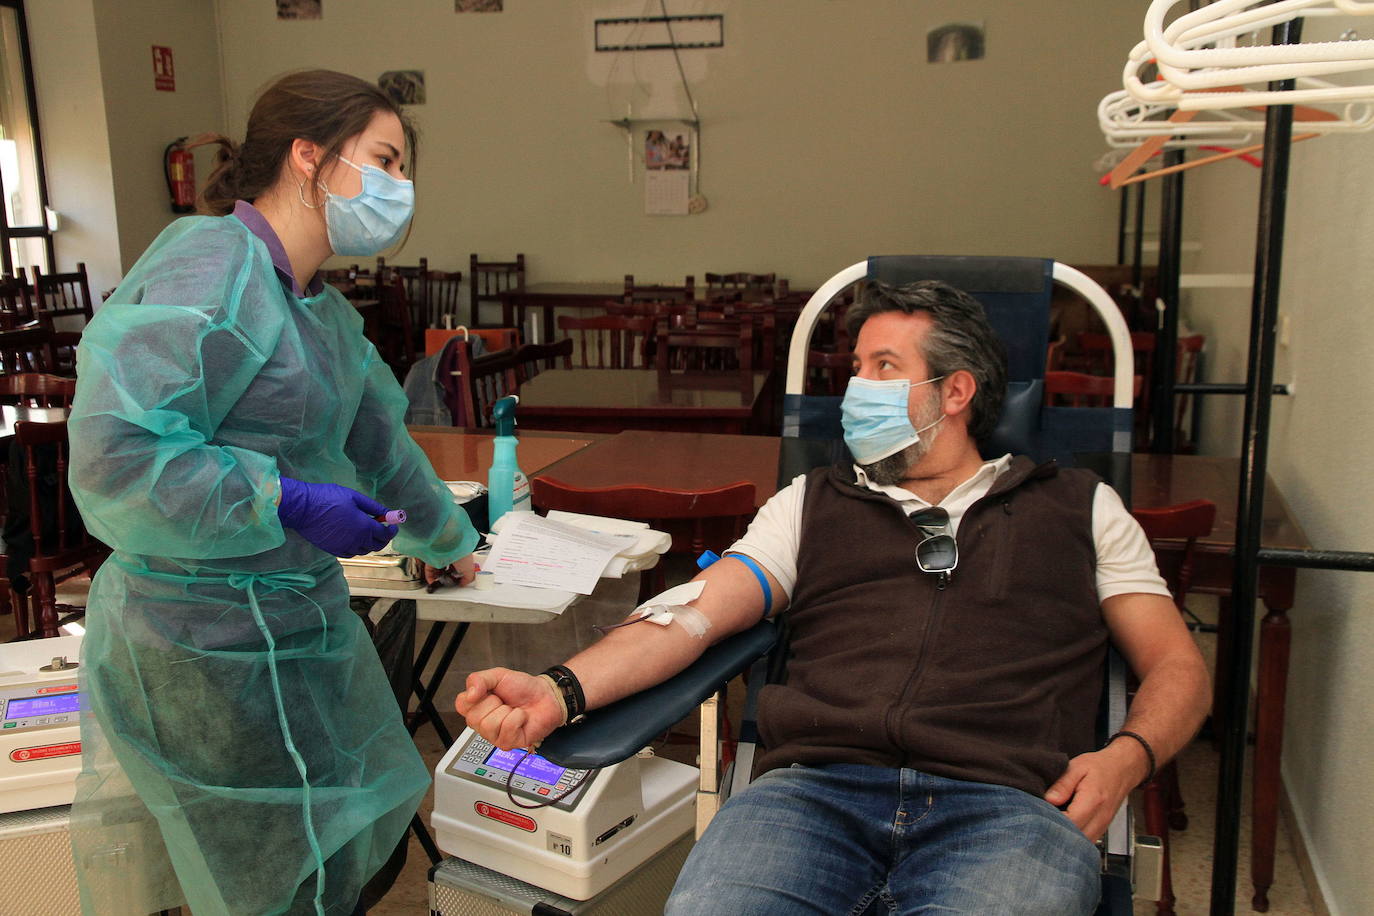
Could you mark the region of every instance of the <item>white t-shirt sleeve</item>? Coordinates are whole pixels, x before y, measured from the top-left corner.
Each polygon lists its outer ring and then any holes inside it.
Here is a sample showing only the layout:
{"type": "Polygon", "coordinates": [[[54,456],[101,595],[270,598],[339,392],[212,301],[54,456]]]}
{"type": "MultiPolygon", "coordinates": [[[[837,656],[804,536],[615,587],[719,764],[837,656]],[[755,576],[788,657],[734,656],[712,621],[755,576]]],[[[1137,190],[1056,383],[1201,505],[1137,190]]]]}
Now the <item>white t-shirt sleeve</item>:
{"type": "Polygon", "coordinates": [[[779,583],[784,593],[789,599],[795,587],[803,502],[806,475],[798,475],[790,484],[780,490],[760,508],[744,535],[729,548],[729,552],[744,554],[762,565],[779,583]]]}
{"type": "Polygon", "coordinates": [[[1140,593],[1154,594],[1170,597],[1168,589],[1158,571],[1155,556],[1142,528],[1125,507],[1118,493],[1103,482],[1095,490],[1092,513],[1092,524],[1096,556],[1096,580],[1099,602],[1119,594],[1140,593]]]}

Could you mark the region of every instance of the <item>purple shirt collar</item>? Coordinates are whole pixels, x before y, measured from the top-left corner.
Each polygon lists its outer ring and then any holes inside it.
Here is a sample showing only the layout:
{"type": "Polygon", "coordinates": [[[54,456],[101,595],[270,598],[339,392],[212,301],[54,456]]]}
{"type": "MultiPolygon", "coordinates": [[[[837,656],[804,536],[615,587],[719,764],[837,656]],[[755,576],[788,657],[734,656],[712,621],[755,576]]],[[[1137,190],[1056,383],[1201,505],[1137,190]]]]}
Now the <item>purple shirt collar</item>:
{"type": "Polygon", "coordinates": [[[285,249],[280,239],[265,217],[250,203],[240,199],[235,205],[232,215],[237,218],[267,246],[274,267],[284,286],[294,295],[299,298],[318,295],[323,289],[323,281],[317,272],[303,293],[294,275],[285,249]]]}

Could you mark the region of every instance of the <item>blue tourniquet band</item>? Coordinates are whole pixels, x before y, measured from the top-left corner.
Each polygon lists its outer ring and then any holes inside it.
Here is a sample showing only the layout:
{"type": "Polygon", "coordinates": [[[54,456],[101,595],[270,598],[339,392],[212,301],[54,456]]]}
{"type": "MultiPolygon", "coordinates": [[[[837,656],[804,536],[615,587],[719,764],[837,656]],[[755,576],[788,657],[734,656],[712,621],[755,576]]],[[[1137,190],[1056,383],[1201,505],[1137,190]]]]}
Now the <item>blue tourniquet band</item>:
{"type": "Polygon", "coordinates": [[[758,581],[762,590],[764,602],[763,619],[767,619],[771,611],[772,603],[772,593],[767,577],[759,564],[753,559],[742,554],[728,552],[727,557],[735,559],[745,564],[752,572],[758,581]]]}

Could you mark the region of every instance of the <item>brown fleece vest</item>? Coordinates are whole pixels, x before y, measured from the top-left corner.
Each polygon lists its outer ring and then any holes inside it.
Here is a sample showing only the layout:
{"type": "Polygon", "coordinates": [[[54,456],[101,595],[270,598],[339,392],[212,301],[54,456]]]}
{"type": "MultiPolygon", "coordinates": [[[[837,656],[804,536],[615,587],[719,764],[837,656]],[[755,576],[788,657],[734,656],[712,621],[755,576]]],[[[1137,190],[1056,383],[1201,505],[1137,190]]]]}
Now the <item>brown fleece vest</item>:
{"type": "Polygon", "coordinates": [[[1018,457],[964,516],[958,532],[959,563],[945,586],[915,565],[915,549],[922,536],[895,501],[855,483],[852,468],[816,469],[806,478],[797,583],[788,612],[791,638],[786,683],[764,687],[759,722],[766,748],[760,770],[800,764],[854,763],[917,769],[934,775],[1009,786],[1039,795],[1062,773],[1070,757],[1094,749],[1095,719],[1101,697],[1107,632],[1097,599],[1091,515],[1096,475],[1018,457]]]}

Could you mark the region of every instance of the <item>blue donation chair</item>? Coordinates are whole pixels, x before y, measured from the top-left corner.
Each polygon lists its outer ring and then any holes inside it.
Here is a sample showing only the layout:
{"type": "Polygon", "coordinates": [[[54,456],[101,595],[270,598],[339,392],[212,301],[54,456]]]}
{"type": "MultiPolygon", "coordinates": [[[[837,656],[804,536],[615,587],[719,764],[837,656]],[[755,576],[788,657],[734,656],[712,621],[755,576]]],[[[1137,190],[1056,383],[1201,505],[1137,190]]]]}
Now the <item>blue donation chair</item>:
{"type": "MultiPolygon", "coordinates": [[[[1048,260],[1019,258],[895,256],[869,258],[838,273],[818,289],[800,314],[790,342],[778,476],[780,486],[816,466],[847,458],[839,420],[840,396],[806,395],[803,390],[812,331],[832,299],[852,285],[870,279],[898,285],[925,279],[940,279],[980,299],[1008,352],[1008,388],[998,426],[984,446],[985,458],[1010,452],[1092,468],[1115,486],[1129,506],[1133,363],[1129,332],[1117,306],[1103,289],[1079,270],[1048,260]],[[1049,336],[1050,296],[1054,282],[1070,288],[1091,303],[1108,329],[1116,353],[1113,407],[1081,408],[1044,407],[1044,374],[1049,336]]],[[[588,715],[583,723],[556,731],[541,744],[539,753],[562,766],[600,768],[630,757],[702,704],[701,790],[698,795],[697,836],[729,793],[749,781],[757,732],[752,722],[758,687],[765,682],[785,618],[779,624],[769,620],[709,647],[698,661],[674,678],[588,715]],[[742,671],[750,670],[750,686],[735,764],[722,777],[716,774],[720,759],[714,715],[722,685],[742,671]]],[[[1129,807],[1123,804],[1103,842],[1103,893],[1099,914],[1130,914],[1132,907],[1132,884],[1144,899],[1157,899],[1156,876],[1136,875],[1129,807]]],[[[1104,696],[1099,712],[1099,732],[1104,739],[1119,727],[1126,713],[1126,665],[1113,650],[1106,665],[1104,696]]],[[[1140,848],[1158,846],[1142,836],[1140,848]]]]}

